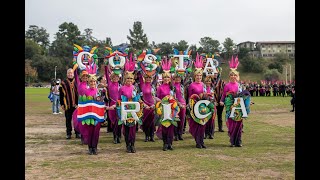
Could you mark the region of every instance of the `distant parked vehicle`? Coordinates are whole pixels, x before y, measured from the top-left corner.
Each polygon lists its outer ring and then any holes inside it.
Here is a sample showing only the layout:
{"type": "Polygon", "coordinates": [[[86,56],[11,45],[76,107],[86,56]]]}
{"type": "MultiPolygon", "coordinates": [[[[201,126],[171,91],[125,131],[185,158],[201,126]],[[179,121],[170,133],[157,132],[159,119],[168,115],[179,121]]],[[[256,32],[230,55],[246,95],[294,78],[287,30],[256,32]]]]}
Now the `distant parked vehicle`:
{"type": "Polygon", "coordinates": [[[32,86],[34,87],[42,87],[44,86],[40,83],[37,83],[32,86]]]}
{"type": "Polygon", "coordinates": [[[28,87],[29,85],[29,83],[27,82],[25,82],[25,87],[28,87]]]}

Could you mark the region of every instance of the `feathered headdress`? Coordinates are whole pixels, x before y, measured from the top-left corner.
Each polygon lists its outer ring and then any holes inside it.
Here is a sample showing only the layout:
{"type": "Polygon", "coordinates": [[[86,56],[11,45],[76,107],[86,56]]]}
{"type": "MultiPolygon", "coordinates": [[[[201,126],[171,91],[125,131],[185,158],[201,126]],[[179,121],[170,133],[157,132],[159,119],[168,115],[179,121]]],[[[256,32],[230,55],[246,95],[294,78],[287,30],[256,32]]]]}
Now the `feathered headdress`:
{"type": "Polygon", "coordinates": [[[203,65],[202,56],[197,53],[195,62],[194,63],[194,68],[195,68],[194,72],[194,76],[198,74],[201,74],[202,76],[203,72],[203,65]]]}
{"type": "Polygon", "coordinates": [[[161,60],[161,64],[163,72],[162,77],[162,78],[166,77],[170,77],[171,78],[170,70],[171,68],[171,59],[169,59],[165,58],[161,60]]]}
{"type": "Polygon", "coordinates": [[[237,68],[239,64],[238,56],[235,57],[235,59],[233,55],[230,61],[229,60],[229,65],[230,69],[229,76],[232,72],[233,73],[239,76],[239,71],[238,73],[237,68]]]}
{"type": "Polygon", "coordinates": [[[113,74],[119,75],[121,74],[126,60],[125,57],[128,55],[117,50],[113,52],[111,48],[110,47],[106,47],[105,54],[106,56],[104,57],[108,59],[107,64],[108,62],[108,67],[110,70],[110,72],[115,73],[113,74]]]}
{"type": "Polygon", "coordinates": [[[178,51],[178,50],[174,48],[174,55],[172,60],[172,64],[175,71],[174,77],[178,76],[182,78],[183,79],[185,78],[185,74],[188,67],[189,68],[191,60],[190,57],[192,50],[188,50],[188,48],[184,51],[178,51]],[[183,58],[183,63],[179,65],[180,61],[179,63],[180,59],[178,58],[183,58]],[[179,67],[180,65],[180,69],[179,67]]]}
{"type": "Polygon", "coordinates": [[[159,65],[158,59],[161,59],[155,55],[154,55],[157,51],[158,53],[158,49],[154,50],[143,50],[139,55],[137,59],[139,63],[138,64],[139,69],[141,69],[143,73],[143,77],[144,76],[154,77],[155,76],[157,72],[157,68],[159,65]]]}
{"type": "Polygon", "coordinates": [[[130,56],[129,60],[127,57],[126,62],[124,66],[125,67],[124,80],[128,78],[134,78],[135,63],[132,56],[132,52],[130,55],[130,56]]]}
{"type": "Polygon", "coordinates": [[[80,70],[85,70],[90,74],[96,74],[97,72],[98,66],[97,68],[98,61],[97,51],[98,52],[97,46],[96,46],[92,48],[86,45],[82,47],[76,44],[74,44],[73,56],[76,61],[73,63],[77,63],[80,70]]]}

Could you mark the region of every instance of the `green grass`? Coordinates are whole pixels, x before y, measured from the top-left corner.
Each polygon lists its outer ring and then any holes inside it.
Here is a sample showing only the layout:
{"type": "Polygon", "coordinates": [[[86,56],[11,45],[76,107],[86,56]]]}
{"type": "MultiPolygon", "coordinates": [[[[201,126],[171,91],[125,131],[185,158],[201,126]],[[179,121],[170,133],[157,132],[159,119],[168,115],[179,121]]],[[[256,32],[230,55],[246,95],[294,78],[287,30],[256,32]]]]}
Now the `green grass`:
{"type": "MultiPolygon", "coordinates": [[[[258,73],[248,72],[244,72],[243,67],[240,62],[238,69],[240,76],[240,80],[247,81],[256,82],[260,83],[260,80],[265,80],[264,76],[262,75],[265,73],[258,73]]],[[[229,76],[228,74],[230,70],[229,68],[229,64],[228,63],[225,63],[221,64],[222,69],[222,73],[221,77],[224,81],[228,82],[229,78],[229,76]]],[[[295,62],[293,61],[289,64],[291,64],[291,79],[293,80],[295,76],[295,62]]],[[[285,68],[284,66],[283,71],[279,80],[285,81],[286,79],[286,73],[285,68]]],[[[287,69],[288,73],[287,79],[289,82],[289,68],[287,69]]],[[[265,69],[268,69],[268,67],[265,67],[265,69]]]]}
{"type": "MultiPolygon", "coordinates": [[[[106,133],[106,127],[101,128],[98,148],[100,153],[96,156],[90,156],[86,154],[87,146],[80,144],[78,139],[65,140],[65,127],[64,116],[55,116],[51,114],[51,104],[47,97],[49,90],[44,88],[26,88],[26,127],[31,129],[40,128],[55,128],[58,133],[47,133],[44,129],[31,134],[26,131],[26,158],[32,160],[26,161],[26,179],[52,179],[85,179],[89,178],[98,179],[138,179],[200,179],[252,179],[295,179],[295,161],[294,157],[295,149],[294,137],[295,133],[293,115],[288,112],[291,108],[290,97],[251,97],[255,104],[251,106],[251,113],[244,123],[244,131],[242,135],[243,147],[239,148],[229,148],[229,138],[226,132],[222,133],[216,132],[213,140],[204,139],[207,149],[195,149],[195,141],[189,133],[184,134],[184,141],[173,141],[174,151],[162,151],[162,141],[156,138],[156,142],[144,142],[144,133],[139,130],[136,139],[137,154],[125,153],[125,143],[123,137],[121,144],[112,144],[112,133],[106,133]],[[32,117],[40,118],[44,121],[33,122],[32,117]],[[282,124],[288,121],[290,124],[282,124]],[[274,121],[278,119],[283,122],[274,121]]],[[[224,129],[227,129],[224,121],[224,129]]]]}
{"type": "Polygon", "coordinates": [[[48,98],[47,98],[49,94],[50,91],[49,88],[25,88],[25,95],[26,101],[33,102],[42,102],[46,101],[50,102],[48,98]]]}
{"type": "Polygon", "coordinates": [[[251,100],[256,103],[255,105],[251,106],[250,110],[253,111],[267,111],[276,108],[282,109],[285,108],[289,108],[287,107],[291,105],[290,104],[291,97],[251,97],[251,100]]]}
{"type": "Polygon", "coordinates": [[[50,111],[52,114],[52,104],[48,98],[49,92],[50,92],[49,88],[33,88],[29,87],[31,88],[25,88],[25,106],[26,114],[32,113],[37,114],[48,114],[50,111]]]}

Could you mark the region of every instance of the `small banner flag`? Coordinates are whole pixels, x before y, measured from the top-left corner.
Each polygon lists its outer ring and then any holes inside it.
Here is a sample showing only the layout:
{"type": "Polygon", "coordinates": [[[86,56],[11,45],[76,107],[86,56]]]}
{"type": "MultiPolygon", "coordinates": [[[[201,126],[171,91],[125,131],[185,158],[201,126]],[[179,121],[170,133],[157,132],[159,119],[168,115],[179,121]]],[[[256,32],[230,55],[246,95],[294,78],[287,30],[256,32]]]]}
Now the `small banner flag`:
{"type": "Polygon", "coordinates": [[[92,118],[97,120],[99,122],[103,122],[104,120],[104,109],[105,105],[104,102],[101,102],[93,100],[88,100],[90,101],[80,102],[79,101],[78,108],[78,113],[77,115],[78,121],[81,121],[92,118]]]}

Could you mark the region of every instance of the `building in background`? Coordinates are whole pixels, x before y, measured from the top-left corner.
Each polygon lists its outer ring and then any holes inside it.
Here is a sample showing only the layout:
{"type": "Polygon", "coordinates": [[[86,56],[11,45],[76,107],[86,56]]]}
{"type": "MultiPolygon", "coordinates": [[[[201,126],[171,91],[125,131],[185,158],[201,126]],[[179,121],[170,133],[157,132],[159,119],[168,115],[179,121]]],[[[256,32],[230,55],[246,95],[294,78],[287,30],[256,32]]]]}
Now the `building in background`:
{"type": "Polygon", "coordinates": [[[291,58],[295,58],[295,41],[259,41],[261,42],[256,42],[256,47],[257,49],[260,53],[261,57],[266,58],[272,58],[277,53],[282,53],[289,54],[287,55],[291,58]]]}
{"type": "Polygon", "coordinates": [[[258,51],[257,50],[255,42],[249,41],[244,41],[246,42],[239,43],[237,46],[237,52],[240,52],[240,48],[244,48],[249,49],[249,50],[248,54],[253,57],[260,57],[260,52],[258,51]]]}
{"type": "Polygon", "coordinates": [[[237,45],[237,49],[239,53],[241,47],[242,48],[246,48],[250,50],[250,51],[254,51],[256,47],[255,48],[255,43],[250,41],[245,41],[247,42],[242,42],[237,45]]]}
{"type": "Polygon", "coordinates": [[[237,46],[237,51],[240,52],[240,48],[246,48],[250,50],[249,54],[253,56],[254,57],[273,58],[276,53],[280,53],[289,54],[287,55],[291,58],[295,58],[295,41],[259,41],[255,43],[250,41],[246,41],[246,42],[239,43],[237,46]]]}

